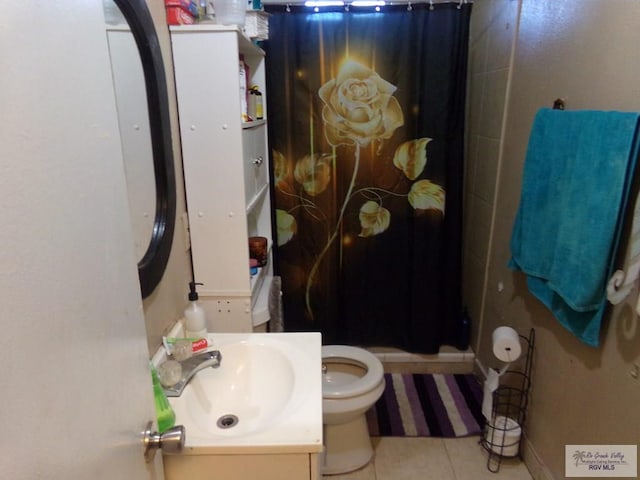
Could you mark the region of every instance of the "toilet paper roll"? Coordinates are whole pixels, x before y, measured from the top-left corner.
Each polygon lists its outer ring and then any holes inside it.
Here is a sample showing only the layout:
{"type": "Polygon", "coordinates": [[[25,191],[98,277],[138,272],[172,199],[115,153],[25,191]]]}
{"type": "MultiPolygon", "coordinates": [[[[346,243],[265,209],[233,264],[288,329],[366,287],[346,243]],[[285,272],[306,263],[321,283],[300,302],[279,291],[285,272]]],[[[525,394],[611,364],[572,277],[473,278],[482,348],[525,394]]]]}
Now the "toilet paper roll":
{"type": "Polygon", "coordinates": [[[522,433],[521,427],[514,419],[498,415],[492,421],[488,421],[485,433],[485,437],[486,445],[494,452],[507,457],[512,457],[517,455],[519,451],[520,438],[522,433]]]}
{"type": "Polygon", "coordinates": [[[517,332],[512,327],[502,326],[495,329],[492,335],[493,347],[493,352],[496,358],[505,362],[512,362],[518,359],[521,354],[521,349],[520,338],[517,332]]]}

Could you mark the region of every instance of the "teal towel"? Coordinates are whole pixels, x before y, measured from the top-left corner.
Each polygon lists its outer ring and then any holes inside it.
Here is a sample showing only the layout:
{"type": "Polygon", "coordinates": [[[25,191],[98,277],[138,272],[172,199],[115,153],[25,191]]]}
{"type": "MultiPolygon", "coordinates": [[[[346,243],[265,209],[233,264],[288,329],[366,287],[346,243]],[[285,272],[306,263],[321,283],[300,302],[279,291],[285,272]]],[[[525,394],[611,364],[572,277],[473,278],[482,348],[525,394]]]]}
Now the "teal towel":
{"type": "Polygon", "coordinates": [[[543,109],[537,113],[530,135],[524,168],[520,203],[512,233],[510,267],[526,273],[528,289],[551,310],[560,323],[588,345],[598,346],[600,327],[606,304],[606,283],[611,273],[638,152],[638,113],[590,111],[567,111],[543,109]]]}

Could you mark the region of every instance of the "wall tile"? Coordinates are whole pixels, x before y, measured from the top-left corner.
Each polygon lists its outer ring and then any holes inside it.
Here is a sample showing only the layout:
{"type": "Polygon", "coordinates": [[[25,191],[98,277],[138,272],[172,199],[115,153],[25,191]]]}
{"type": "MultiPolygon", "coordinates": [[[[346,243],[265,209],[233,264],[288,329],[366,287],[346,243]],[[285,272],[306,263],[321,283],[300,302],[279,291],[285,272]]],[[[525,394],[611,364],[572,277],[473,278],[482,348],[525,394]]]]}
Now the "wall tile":
{"type": "Polygon", "coordinates": [[[487,41],[488,45],[486,67],[487,71],[491,71],[508,67],[510,63],[512,46],[514,39],[517,21],[518,9],[518,0],[493,0],[491,24],[487,33],[487,41]]]}
{"type": "Polygon", "coordinates": [[[465,185],[465,192],[469,191],[473,191],[474,179],[478,162],[478,144],[479,140],[478,135],[474,135],[469,133],[466,137],[465,167],[464,175],[465,185]]]}
{"type": "Polygon", "coordinates": [[[481,260],[487,259],[489,237],[490,233],[492,209],[492,205],[478,197],[473,202],[470,213],[470,218],[465,232],[468,242],[468,254],[472,255],[481,260]]]}
{"type": "Polygon", "coordinates": [[[491,205],[494,200],[495,188],[497,180],[499,154],[500,152],[500,144],[499,140],[480,136],[477,139],[477,153],[474,160],[475,165],[473,183],[471,187],[472,192],[491,205]]]}
{"type": "Polygon", "coordinates": [[[473,5],[470,29],[470,37],[471,41],[475,41],[480,37],[486,35],[490,24],[492,13],[492,0],[476,0],[473,5]]]}
{"type": "Polygon", "coordinates": [[[467,119],[467,130],[471,136],[479,134],[483,120],[483,98],[486,80],[486,74],[475,74],[470,77],[469,91],[467,119]]]}
{"type": "Polygon", "coordinates": [[[507,68],[487,73],[483,93],[480,126],[477,132],[483,136],[496,139],[500,139],[503,118],[508,77],[508,72],[507,68]]]}
{"type": "Polygon", "coordinates": [[[486,73],[487,69],[487,62],[489,38],[488,34],[483,34],[475,38],[470,40],[469,49],[469,66],[468,71],[470,75],[473,75],[481,73],[486,73]]]}
{"type": "Polygon", "coordinates": [[[480,319],[482,302],[484,277],[486,263],[474,257],[465,260],[463,274],[463,295],[464,303],[472,320],[472,331],[476,331],[477,323],[480,319]]]}

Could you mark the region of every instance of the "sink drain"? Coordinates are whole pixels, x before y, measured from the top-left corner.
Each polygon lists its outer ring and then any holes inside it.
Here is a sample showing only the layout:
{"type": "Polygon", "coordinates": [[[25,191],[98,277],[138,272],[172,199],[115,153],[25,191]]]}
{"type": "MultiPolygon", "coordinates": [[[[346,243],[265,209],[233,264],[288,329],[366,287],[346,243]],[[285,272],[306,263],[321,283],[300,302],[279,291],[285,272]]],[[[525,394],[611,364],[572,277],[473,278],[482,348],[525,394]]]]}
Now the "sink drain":
{"type": "Polygon", "coordinates": [[[218,428],[222,429],[226,429],[231,428],[237,425],[239,421],[238,417],[232,414],[222,415],[217,421],[217,424],[218,428]]]}

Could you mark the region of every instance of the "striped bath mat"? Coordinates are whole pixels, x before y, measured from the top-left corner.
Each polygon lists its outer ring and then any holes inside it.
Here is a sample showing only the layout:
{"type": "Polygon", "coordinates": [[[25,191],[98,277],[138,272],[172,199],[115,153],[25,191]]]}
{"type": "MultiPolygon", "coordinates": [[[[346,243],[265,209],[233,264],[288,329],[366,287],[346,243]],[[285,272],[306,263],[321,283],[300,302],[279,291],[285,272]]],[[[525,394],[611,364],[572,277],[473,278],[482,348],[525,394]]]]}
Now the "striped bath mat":
{"type": "Polygon", "coordinates": [[[384,393],[372,408],[366,413],[370,434],[374,436],[438,437],[460,437],[480,434],[484,420],[481,411],[482,387],[473,375],[441,374],[385,374],[386,385],[384,393]]]}

